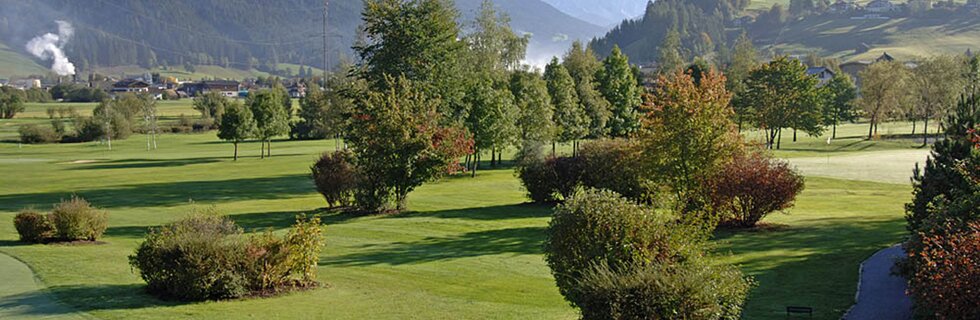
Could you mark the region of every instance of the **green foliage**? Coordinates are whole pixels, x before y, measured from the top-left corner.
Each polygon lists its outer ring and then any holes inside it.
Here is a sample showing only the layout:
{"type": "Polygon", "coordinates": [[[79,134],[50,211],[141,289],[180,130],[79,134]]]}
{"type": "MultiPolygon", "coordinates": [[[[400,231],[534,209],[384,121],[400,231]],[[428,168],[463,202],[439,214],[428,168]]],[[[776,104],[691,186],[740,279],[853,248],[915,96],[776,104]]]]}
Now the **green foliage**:
{"type": "Polygon", "coordinates": [[[375,212],[392,208],[392,200],[397,210],[406,209],[407,195],[417,187],[450,171],[457,163],[458,158],[472,152],[472,142],[463,129],[441,125],[439,115],[436,111],[438,101],[431,98],[412,82],[404,78],[396,80],[389,78],[388,89],[363,93],[357,101],[351,121],[351,129],[346,139],[355,157],[362,178],[361,187],[355,196],[356,204],[363,210],[375,212]]]}
{"type": "Polygon", "coordinates": [[[608,122],[611,137],[626,137],[639,128],[638,109],[642,102],[640,89],[630,67],[629,58],[622,54],[618,46],[614,46],[611,54],[603,62],[604,69],[599,72],[597,78],[599,85],[599,90],[611,105],[611,116],[608,122]]]}
{"type": "Polygon", "coordinates": [[[60,99],[65,102],[100,102],[109,98],[108,94],[100,88],[92,88],[85,86],[73,84],[60,84],[51,88],[50,91],[51,98],[56,99],[54,100],[60,99]]]}
{"type": "Polygon", "coordinates": [[[570,197],[581,184],[584,169],[581,159],[576,157],[550,157],[541,159],[528,158],[524,159],[517,169],[522,184],[527,191],[528,197],[533,201],[539,203],[548,203],[557,202],[570,197]]]}
{"type": "Polygon", "coordinates": [[[556,208],[548,229],[548,236],[545,246],[546,261],[551,268],[560,292],[573,305],[580,308],[585,319],[668,319],[672,318],[709,319],[714,318],[737,319],[750,285],[735,267],[713,263],[706,253],[707,233],[705,229],[678,223],[672,215],[635,204],[613,192],[588,190],[576,193],[572,198],[556,208]]]}
{"type": "Polygon", "coordinates": [[[15,89],[8,89],[0,87],[0,118],[5,119],[12,119],[18,112],[23,112],[25,108],[24,103],[25,98],[22,97],[22,93],[18,94],[15,89]]]}
{"type": "Polygon", "coordinates": [[[652,186],[639,164],[641,160],[636,144],[624,139],[615,139],[611,140],[600,140],[588,142],[582,145],[578,155],[582,163],[581,181],[582,185],[591,188],[609,190],[617,193],[631,200],[644,203],[650,203],[654,201],[652,186]]]}
{"type": "Polygon", "coordinates": [[[596,77],[602,70],[603,66],[591,48],[584,46],[580,41],[575,41],[563,59],[563,64],[575,81],[576,91],[583,109],[585,110],[590,120],[588,138],[598,138],[608,136],[609,130],[608,123],[612,114],[610,102],[597,90],[598,83],[596,77]]]}
{"type": "Polygon", "coordinates": [[[863,109],[865,117],[870,120],[868,139],[872,139],[877,131],[877,124],[886,120],[889,114],[907,104],[909,93],[908,87],[911,73],[904,65],[896,61],[886,61],[873,64],[859,73],[861,85],[859,104],[863,109]]]}
{"type": "Polygon", "coordinates": [[[55,228],[55,235],[58,239],[68,241],[83,240],[94,241],[101,237],[107,228],[108,224],[108,212],[93,207],[85,200],[81,198],[73,196],[70,200],[62,200],[60,204],[55,205],[50,216],[51,221],[55,228]]]}
{"type": "Polygon", "coordinates": [[[310,168],[311,172],[311,176],[318,192],[322,195],[330,206],[347,206],[351,204],[351,201],[358,185],[358,174],[357,169],[354,165],[355,157],[349,150],[341,150],[333,153],[324,153],[318,161],[310,168]]]}
{"type": "Polygon", "coordinates": [[[857,98],[857,89],[848,75],[841,73],[837,73],[825,86],[821,88],[821,94],[825,104],[824,111],[824,125],[833,125],[833,133],[832,137],[836,139],[836,130],[841,121],[853,121],[857,119],[857,113],[855,101],[857,98]]]}
{"type": "Polygon", "coordinates": [[[912,91],[911,96],[916,102],[909,105],[905,113],[909,120],[916,121],[921,119],[926,123],[923,132],[923,144],[928,143],[928,126],[929,120],[940,119],[945,116],[950,106],[954,105],[958,96],[966,85],[967,79],[961,75],[962,64],[955,58],[950,56],[935,56],[922,61],[912,72],[910,79],[909,87],[912,91]]]}
{"type": "Polygon", "coordinates": [[[726,225],[745,228],[755,226],[759,221],[770,213],[787,209],[793,206],[796,198],[803,190],[805,186],[804,177],[793,170],[787,162],[774,159],[768,155],[757,152],[752,152],[746,155],[741,155],[736,158],[712,178],[708,188],[711,208],[721,217],[721,223],[726,225]]]}
{"type": "Polygon", "coordinates": [[[505,88],[497,88],[490,78],[477,79],[468,89],[463,102],[469,106],[469,113],[465,123],[467,128],[474,138],[476,150],[501,149],[513,145],[519,135],[517,124],[520,111],[514,103],[514,97],[510,91],[505,88]]]}
{"type": "Polygon", "coordinates": [[[783,128],[789,128],[801,130],[815,136],[822,132],[823,108],[817,88],[818,80],[806,73],[807,67],[798,60],[785,56],[781,56],[753,70],[745,81],[745,91],[736,96],[736,104],[740,110],[748,110],[752,112],[750,119],[755,126],[766,131],[766,138],[767,146],[771,148],[780,146],[776,140],[783,128]]]}
{"type": "Polygon", "coordinates": [[[665,34],[659,49],[658,58],[660,65],[657,70],[662,74],[672,74],[683,68],[685,64],[685,60],[681,52],[681,44],[680,35],[677,30],[672,28],[665,34]]]}
{"type": "Polygon", "coordinates": [[[558,58],[553,58],[551,62],[547,65],[544,74],[544,78],[547,83],[548,90],[554,109],[553,120],[555,127],[555,137],[557,142],[568,142],[580,139],[586,136],[588,132],[589,118],[579,101],[575,86],[574,80],[570,75],[565,67],[559,63],[558,58]]]}
{"type": "Polygon", "coordinates": [[[222,95],[222,93],[215,91],[210,91],[205,93],[201,94],[194,98],[193,107],[196,110],[201,113],[202,118],[209,119],[214,119],[216,125],[220,126],[222,117],[226,108],[228,107],[229,103],[228,99],[222,95]]]}
{"type": "Polygon", "coordinates": [[[229,105],[222,115],[221,125],[219,126],[218,137],[223,140],[232,141],[235,145],[235,160],[237,160],[238,148],[239,143],[253,136],[257,130],[256,123],[252,115],[252,110],[239,103],[234,103],[229,105]]]}
{"type": "Polygon", "coordinates": [[[501,74],[519,65],[525,56],[530,35],[519,36],[511,29],[509,16],[505,13],[498,14],[492,1],[484,0],[472,25],[473,32],[464,38],[469,48],[469,56],[472,60],[469,66],[479,73],[489,73],[495,78],[499,78],[501,74]]]}
{"type": "Polygon", "coordinates": [[[353,90],[358,84],[344,73],[333,73],[327,80],[327,90],[321,90],[317,84],[308,85],[307,95],[300,99],[299,121],[291,124],[290,138],[294,139],[307,140],[324,139],[341,135],[347,127],[347,118],[352,108],[352,100],[344,96],[343,92],[353,90]]]}
{"type": "Polygon", "coordinates": [[[47,216],[40,212],[29,208],[20,211],[14,218],[13,222],[21,241],[31,243],[40,243],[54,236],[55,228],[47,216]]]}
{"type": "Polygon", "coordinates": [[[237,298],[252,293],[275,291],[292,286],[306,286],[315,285],[315,274],[312,270],[324,242],[319,218],[308,219],[299,215],[293,229],[284,237],[280,238],[270,232],[244,237],[241,229],[232,220],[219,215],[213,208],[202,212],[197,212],[179,221],[151,230],[144,241],[129,258],[130,264],[147,283],[147,291],[168,298],[190,301],[211,300],[237,298]]]}
{"type": "Polygon", "coordinates": [[[62,137],[54,128],[33,124],[27,124],[19,126],[18,131],[21,142],[27,144],[34,144],[51,143],[60,141],[62,137]]]}
{"type": "MultiPolygon", "coordinates": [[[[289,115],[283,105],[282,95],[274,90],[264,90],[249,95],[245,103],[250,110],[255,121],[256,126],[252,136],[263,141],[269,146],[268,155],[271,156],[271,139],[274,137],[284,135],[289,133],[289,115]]],[[[262,150],[262,157],[266,156],[266,151],[262,150]]]]}
{"type": "Polygon", "coordinates": [[[212,211],[202,214],[197,213],[168,225],[152,229],[147,235],[144,242],[139,245],[134,254],[129,257],[130,265],[138,271],[143,280],[147,282],[147,291],[160,296],[182,300],[205,300],[235,298],[247,294],[248,282],[241,270],[246,267],[245,245],[240,238],[242,231],[230,219],[217,215],[212,211]]]}
{"type": "Polygon", "coordinates": [[[525,71],[515,71],[511,77],[510,87],[518,112],[516,123],[519,133],[517,138],[521,141],[529,141],[540,142],[553,141],[554,125],[552,121],[554,112],[548,92],[547,84],[538,74],[525,71]]]}

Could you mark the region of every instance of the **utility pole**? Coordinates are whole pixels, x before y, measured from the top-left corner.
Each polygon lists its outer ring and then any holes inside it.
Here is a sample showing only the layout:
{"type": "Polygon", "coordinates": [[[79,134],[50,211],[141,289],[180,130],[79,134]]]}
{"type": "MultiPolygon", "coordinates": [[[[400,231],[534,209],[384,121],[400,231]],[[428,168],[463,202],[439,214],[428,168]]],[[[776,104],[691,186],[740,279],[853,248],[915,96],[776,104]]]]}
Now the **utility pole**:
{"type": "Polygon", "coordinates": [[[323,86],[326,87],[326,81],[328,74],[328,42],[328,14],[329,0],[324,0],[323,9],[323,73],[323,79],[322,77],[323,86]]]}

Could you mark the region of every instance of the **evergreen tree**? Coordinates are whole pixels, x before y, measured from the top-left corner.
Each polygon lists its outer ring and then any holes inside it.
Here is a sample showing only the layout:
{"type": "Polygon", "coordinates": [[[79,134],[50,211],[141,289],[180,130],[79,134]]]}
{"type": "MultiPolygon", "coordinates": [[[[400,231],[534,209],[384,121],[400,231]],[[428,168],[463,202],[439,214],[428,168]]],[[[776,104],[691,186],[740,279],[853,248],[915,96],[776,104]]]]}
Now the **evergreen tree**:
{"type": "Polygon", "coordinates": [[[604,59],[603,64],[604,68],[599,72],[598,79],[600,92],[610,102],[612,113],[608,123],[611,135],[615,137],[625,137],[639,128],[638,109],[642,102],[640,89],[630,67],[628,57],[622,54],[618,47],[614,47],[612,53],[604,59]]]}
{"type": "Polygon", "coordinates": [[[611,105],[596,88],[596,76],[602,69],[603,65],[598,59],[592,49],[584,46],[580,41],[575,41],[564,57],[563,64],[575,81],[576,89],[582,107],[588,115],[591,121],[588,137],[593,138],[605,137],[609,133],[608,123],[611,113],[611,105]]]}
{"type": "MultiPolygon", "coordinates": [[[[588,116],[582,108],[575,90],[574,81],[564,66],[560,64],[556,56],[546,67],[544,76],[552,102],[554,108],[555,142],[559,142],[563,143],[575,141],[586,136],[588,129],[589,121],[588,116]]],[[[553,154],[555,148],[553,143],[553,154]]]]}
{"type": "Polygon", "coordinates": [[[684,67],[684,59],[681,52],[681,41],[679,32],[675,29],[671,28],[666,34],[659,48],[658,63],[658,69],[661,74],[670,75],[684,67]]]}

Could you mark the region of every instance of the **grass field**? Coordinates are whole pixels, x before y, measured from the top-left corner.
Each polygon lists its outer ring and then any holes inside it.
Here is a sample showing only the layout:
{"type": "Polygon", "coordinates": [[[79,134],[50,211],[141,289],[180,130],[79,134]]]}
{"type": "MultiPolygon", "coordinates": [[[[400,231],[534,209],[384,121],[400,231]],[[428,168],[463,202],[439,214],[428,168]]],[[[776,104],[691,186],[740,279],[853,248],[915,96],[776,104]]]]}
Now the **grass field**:
{"type": "MultiPolygon", "coordinates": [[[[243,160],[231,162],[231,145],[219,141],[211,134],[162,135],[157,151],[146,151],[141,135],[113,143],[113,152],[96,143],[34,146],[0,142],[0,252],[25,262],[47,289],[35,290],[23,282],[17,290],[0,291],[0,318],[24,318],[92,316],[109,319],[227,318],[230,314],[243,318],[422,319],[575,319],[578,313],[564,302],[542,257],[541,247],[550,213],[549,207],[528,205],[511,168],[482,171],[477,178],[456,177],[423,186],[409,197],[411,212],[394,216],[359,217],[333,214],[325,215],[327,244],[320,258],[319,277],[329,287],[272,298],[190,304],[161,301],[143,293],[143,284],[126,262],[148,227],[179,219],[195,207],[214,205],[250,230],[284,230],[298,213],[316,213],[325,205],[306,176],[316,154],[334,149],[334,141],[274,142],[272,159],[258,160],[258,143],[242,145],[243,160]],[[30,205],[43,209],[74,193],[111,212],[105,246],[21,245],[10,221],[17,210],[30,205]],[[30,307],[51,295],[68,308],[30,307]]],[[[825,137],[802,137],[795,144],[787,134],[777,156],[789,158],[808,175],[807,188],[792,211],[767,218],[765,231],[717,233],[717,248],[758,282],[746,306],[745,319],[783,319],[785,305],[814,306],[816,319],[837,319],[852,304],[860,261],[880,249],[901,241],[904,234],[902,204],[909,199],[911,187],[891,176],[909,175],[909,153],[924,152],[911,140],[864,141],[865,124],[842,126],[837,140],[828,145],[825,137]],[[872,160],[890,163],[891,155],[904,155],[905,163],[878,166],[870,173],[858,167],[872,160]],[[824,172],[819,158],[853,169],[824,172]]],[[[46,105],[31,105],[22,119],[0,120],[0,140],[7,140],[15,123],[44,122],[46,105]]],[[[195,114],[186,100],[159,106],[165,115],[195,114]]],[[[899,135],[912,129],[907,123],[883,124],[882,129],[899,135]]],[[[9,272],[18,265],[0,261],[0,275],[9,272]]]]}

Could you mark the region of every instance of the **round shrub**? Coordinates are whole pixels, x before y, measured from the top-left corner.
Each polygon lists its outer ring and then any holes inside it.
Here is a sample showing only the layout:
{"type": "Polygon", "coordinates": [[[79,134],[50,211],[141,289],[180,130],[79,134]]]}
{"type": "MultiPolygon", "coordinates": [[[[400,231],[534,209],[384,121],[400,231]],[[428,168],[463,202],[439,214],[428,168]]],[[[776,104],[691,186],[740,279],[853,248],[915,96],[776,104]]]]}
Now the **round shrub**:
{"type": "Polygon", "coordinates": [[[753,153],[743,156],[733,161],[714,177],[710,183],[709,197],[712,207],[722,218],[721,224],[738,227],[753,227],[763,218],[770,213],[787,209],[793,206],[796,196],[802,192],[805,186],[804,177],[793,170],[786,162],[773,159],[763,153],[753,153]]]}
{"type": "Polygon", "coordinates": [[[52,143],[57,142],[61,139],[61,135],[56,132],[54,128],[36,125],[34,124],[27,124],[21,126],[18,130],[21,142],[27,144],[31,144],[52,143]]]}
{"type": "Polygon", "coordinates": [[[529,198],[535,202],[544,203],[560,201],[570,196],[581,183],[581,178],[583,171],[583,164],[580,158],[574,157],[549,157],[542,160],[525,160],[518,169],[518,176],[528,193],[529,198]]]}
{"type": "Polygon", "coordinates": [[[311,175],[317,190],[325,199],[330,206],[349,206],[358,182],[356,169],[353,164],[354,156],[350,151],[343,150],[331,153],[324,153],[321,157],[311,168],[311,175]]]}
{"type": "Polygon", "coordinates": [[[170,298],[192,301],[233,298],[240,297],[248,292],[248,282],[242,272],[246,266],[245,245],[239,235],[243,232],[230,219],[216,215],[195,214],[187,218],[151,231],[130,258],[130,263],[147,283],[147,290],[151,293],[170,298]]]}
{"type": "Polygon", "coordinates": [[[101,237],[104,232],[107,228],[108,218],[108,213],[104,211],[94,208],[84,199],[77,197],[73,197],[69,200],[63,200],[58,204],[54,206],[51,215],[51,219],[56,231],[56,237],[61,240],[71,241],[78,240],[86,240],[93,241],[101,237]]]}
{"type": "Polygon", "coordinates": [[[578,154],[582,162],[582,170],[581,177],[583,186],[591,188],[611,190],[627,198],[646,203],[652,202],[653,193],[640,169],[638,153],[628,140],[616,139],[618,140],[600,140],[581,144],[578,154]]]}
{"type": "Polygon", "coordinates": [[[693,225],[677,223],[674,215],[655,211],[630,201],[613,192],[590,190],[579,192],[557,208],[549,225],[545,251],[547,261],[562,295],[573,305],[579,308],[586,319],[653,319],[698,318],[699,313],[709,310],[719,318],[738,318],[749,285],[736,269],[727,267],[707,268],[712,263],[698,260],[707,258],[707,230],[693,225]],[[620,307],[643,306],[624,315],[620,307]],[[700,305],[693,306],[682,304],[689,300],[700,305]],[[703,288],[691,291],[684,288],[703,288]],[[667,281],[664,277],[676,277],[667,281]]]}
{"type": "Polygon", "coordinates": [[[40,212],[32,209],[25,209],[18,213],[14,219],[14,224],[21,241],[32,243],[39,243],[43,242],[54,235],[54,227],[48,218],[40,212]]]}

